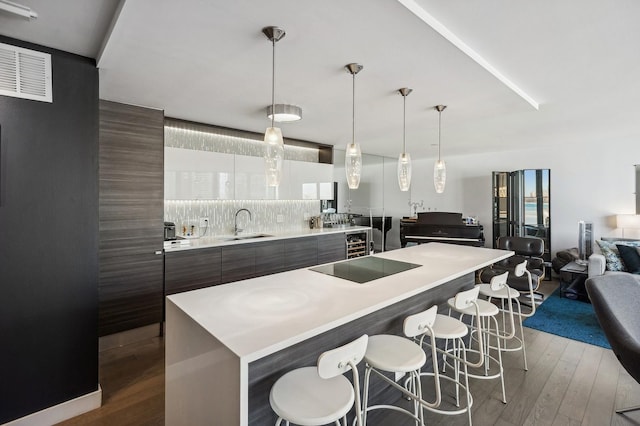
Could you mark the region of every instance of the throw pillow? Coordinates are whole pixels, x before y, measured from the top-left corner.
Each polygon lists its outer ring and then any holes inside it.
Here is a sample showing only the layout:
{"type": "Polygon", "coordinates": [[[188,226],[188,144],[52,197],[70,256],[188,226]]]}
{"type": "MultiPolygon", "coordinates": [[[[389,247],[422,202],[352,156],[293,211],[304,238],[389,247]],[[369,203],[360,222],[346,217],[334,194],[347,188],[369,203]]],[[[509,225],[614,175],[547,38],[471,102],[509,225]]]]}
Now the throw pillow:
{"type": "Polygon", "coordinates": [[[640,274],[640,255],[637,248],[621,244],[617,244],[616,246],[622,258],[624,265],[628,271],[634,274],[640,274]]]}
{"type": "Polygon", "coordinates": [[[625,265],[623,263],[616,244],[635,247],[640,247],[640,241],[610,241],[596,240],[596,242],[600,248],[603,255],[604,255],[606,263],[606,269],[610,271],[626,271],[625,265]]]}

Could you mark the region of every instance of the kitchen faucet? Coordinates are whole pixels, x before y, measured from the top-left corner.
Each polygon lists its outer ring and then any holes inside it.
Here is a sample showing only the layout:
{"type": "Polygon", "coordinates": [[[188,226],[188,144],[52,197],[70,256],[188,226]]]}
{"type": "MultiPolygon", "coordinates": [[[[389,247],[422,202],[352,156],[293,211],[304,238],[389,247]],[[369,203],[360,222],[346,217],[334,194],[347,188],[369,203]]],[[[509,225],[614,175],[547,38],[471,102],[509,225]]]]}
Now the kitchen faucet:
{"type": "Polygon", "coordinates": [[[245,208],[240,208],[242,209],[237,210],[235,214],[234,227],[234,235],[238,235],[238,233],[243,231],[243,229],[238,228],[237,221],[238,214],[242,211],[246,211],[249,215],[249,220],[252,220],[251,212],[247,209],[245,208]]]}

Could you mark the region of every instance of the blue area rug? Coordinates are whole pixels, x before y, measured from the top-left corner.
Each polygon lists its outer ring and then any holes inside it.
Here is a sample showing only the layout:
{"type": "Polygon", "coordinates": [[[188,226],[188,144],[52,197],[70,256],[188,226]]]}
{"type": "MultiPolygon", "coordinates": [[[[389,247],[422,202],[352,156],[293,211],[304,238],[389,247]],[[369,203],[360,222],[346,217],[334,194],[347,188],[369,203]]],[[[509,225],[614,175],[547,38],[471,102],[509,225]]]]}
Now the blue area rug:
{"type": "Polygon", "coordinates": [[[560,291],[558,288],[553,294],[546,298],[542,304],[538,306],[534,315],[524,321],[523,325],[530,328],[609,349],[611,348],[598,322],[591,304],[580,301],[560,297],[560,291]]]}

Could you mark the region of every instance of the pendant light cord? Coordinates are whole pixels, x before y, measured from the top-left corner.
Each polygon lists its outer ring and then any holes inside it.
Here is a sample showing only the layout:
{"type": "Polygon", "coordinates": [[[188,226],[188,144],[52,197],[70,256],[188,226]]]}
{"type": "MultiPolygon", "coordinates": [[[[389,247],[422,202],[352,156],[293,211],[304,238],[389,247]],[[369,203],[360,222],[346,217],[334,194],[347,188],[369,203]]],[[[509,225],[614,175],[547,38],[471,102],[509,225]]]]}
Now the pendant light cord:
{"type": "Polygon", "coordinates": [[[352,108],[352,144],[355,144],[355,73],[352,73],[352,82],[353,80],[352,89],[352,101],[353,99],[352,108]]]}
{"type": "Polygon", "coordinates": [[[438,137],[439,135],[438,142],[438,161],[441,161],[441,112],[443,111],[439,110],[439,118],[438,137]]]}
{"type": "Polygon", "coordinates": [[[403,95],[403,150],[402,154],[404,155],[406,152],[406,95],[403,95]]]}
{"type": "Polygon", "coordinates": [[[271,121],[271,125],[272,129],[274,127],[275,109],[275,47],[276,41],[274,37],[272,40],[272,98],[271,121]]]}

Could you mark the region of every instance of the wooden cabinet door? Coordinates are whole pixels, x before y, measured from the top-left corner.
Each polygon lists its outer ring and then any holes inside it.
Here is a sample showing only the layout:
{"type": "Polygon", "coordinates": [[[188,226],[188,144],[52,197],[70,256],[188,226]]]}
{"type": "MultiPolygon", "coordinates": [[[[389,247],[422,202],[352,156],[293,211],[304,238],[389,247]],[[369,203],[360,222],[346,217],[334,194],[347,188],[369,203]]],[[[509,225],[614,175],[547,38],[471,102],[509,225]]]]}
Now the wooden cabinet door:
{"type": "Polygon", "coordinates": [[[306,237],[300,238],[288,239],[284,241],[285,245],[285,269],[288,270],[302,268],[318,264],[318,241],[317,237],[306,237]]]}
{"type": "Polygon", "coordinates": [[[344,233],[322,235],[318,236],[318,264],[328,263],[346,259],[346,238],[344,233]]]}
{"type": "Polygon", "coordinates": [[[280,240],[276,241],[255,243],[255,272],[256,276],[266,275],[285,271],[285,248],[284,241],[280,240]]]}
{"type": "Polygon", "coordinates": [[[202,249],[187,250],[171,253],[165,253],[165,295],[217,285],[221,283],[221,248],[204,248],[202,249]]]}
{"type": "Polygon", "coordinates": [[[99,154],[99,335],[106,335],[134,328],[161,322],[163,314],[163,193],[164,115],[162,111],[100,100],[99,154]]]}
{"type": "Polygon", "coordinates": [[[253,243],[247,243],[236,246],[228,246],[222,248],[222,282],[225,283],[251,278],[255,276],[255,248],[253,243]]]}

